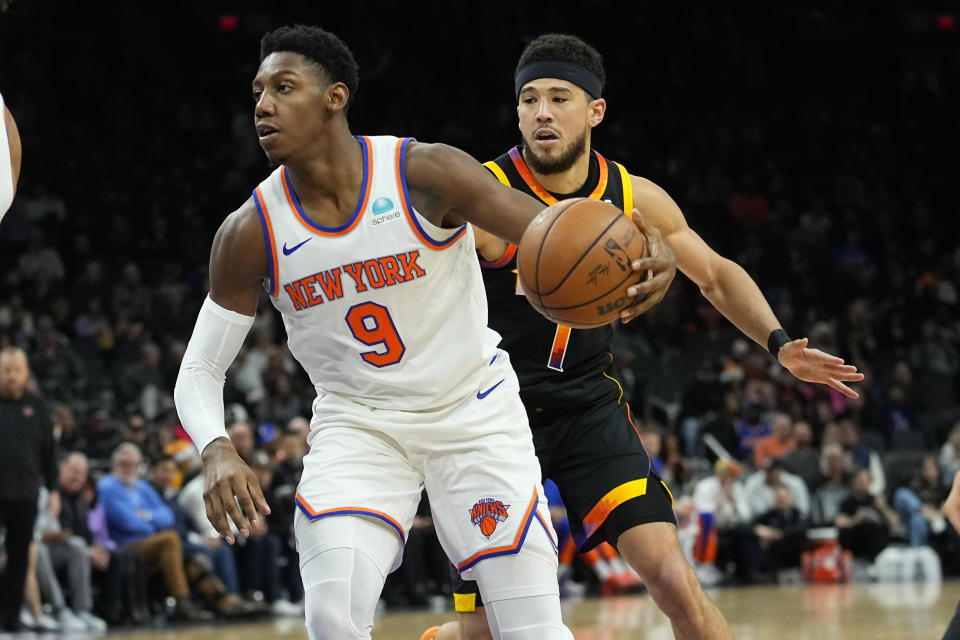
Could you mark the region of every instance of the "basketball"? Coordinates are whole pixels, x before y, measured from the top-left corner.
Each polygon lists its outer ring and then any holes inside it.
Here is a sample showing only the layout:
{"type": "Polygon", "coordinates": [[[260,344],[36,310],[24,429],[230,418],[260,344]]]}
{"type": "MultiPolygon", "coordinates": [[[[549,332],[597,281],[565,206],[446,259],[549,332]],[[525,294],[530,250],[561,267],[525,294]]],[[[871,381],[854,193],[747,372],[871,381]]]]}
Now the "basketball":
{"type": "Polygon", "coordinates": [[[632,262],[647,255],[648,249],[646,237],[623,211],[609,203],[587,198],[574,198],[560,201],[545,209],[529,224],[519,244],[517,260],[519,283],[527,299],[536,310],[553,322],[579,329],[594,328],[608,324],[617,318],[620,312],[632,303],[626,292],[629,287],[644,279],[645,275],[632,269],[632,262]]]}
{"type": "Polygon", "coordinates": [[[489,537],[495,531],[496,527],[496,520],[490,515],[484,515],[480,520],[480,527],[481,531],[485,536],[489,537]]]}

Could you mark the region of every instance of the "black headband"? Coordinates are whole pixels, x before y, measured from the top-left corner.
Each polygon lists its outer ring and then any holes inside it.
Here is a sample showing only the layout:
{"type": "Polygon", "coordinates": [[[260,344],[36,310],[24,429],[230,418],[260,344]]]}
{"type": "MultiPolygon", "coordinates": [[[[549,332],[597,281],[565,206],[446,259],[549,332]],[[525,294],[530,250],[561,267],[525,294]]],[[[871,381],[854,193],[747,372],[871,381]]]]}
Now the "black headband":
{"type": "Polygon", "coordinates": [[[515,92],[518,99],[524,85],[532,80],[542,78],[556,78],[572,82],[586,91],[594,100],[601,96],[603,84],[599,77],[586,68],[578,64],[564,61],[540,61],[526,65],[516,73],[515,82],[515,92]]]}

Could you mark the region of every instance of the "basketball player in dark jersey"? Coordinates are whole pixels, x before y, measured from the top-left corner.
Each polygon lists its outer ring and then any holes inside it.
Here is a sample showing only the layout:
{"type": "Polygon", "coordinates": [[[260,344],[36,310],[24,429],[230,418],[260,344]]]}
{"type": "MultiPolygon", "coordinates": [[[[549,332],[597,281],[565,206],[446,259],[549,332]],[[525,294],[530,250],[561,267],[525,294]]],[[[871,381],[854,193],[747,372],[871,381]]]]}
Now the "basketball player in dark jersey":
{"type": "MultiPolygon", "coordinates": [[[[722,614],[704,592],[678,544],[670,492],[654,470],[643,447],[609,352],[612,327],[576,331],[550,323],[528,305],[517,288],[515,246],[482,231],[475,240],[483,263],[489,306],[489,325],[500,334],[517,372],[544,477],[555,480],[566,506],[575,542],[582,552],[609,541],[640,576],[657,604],[669,616],[676,638],[729,638],[733,636],[722,614]]],[[[807,347],[807,339],[789,340],[756,284],[742,268],[714,252],[689,226],[672,198],[651,181],[629,174],[623,167],[590,148],[590,131],[603,120],[606,102],[601,98],[605,75],[600,53],[575,36],[552,34],[539,37],[524,50],[516,69],[515,88],[522,144],[486,165],[500,181],[550,204],[570,196],[604,199],[637,216],[662,233],[665,244],[674,251],[678,267],[697,284],[709,301],[750,338],[767,347],[783,366],[801,380],[826,384],[851,397],[858,395],[844,384],[864,377],[841,359],[807,347]]],[[[454,576],[454,594],[460,621],[429,630],[423,638],[490,638],[477,586],[454,576]]],[[[636,315],[629,311],[620,317],[628,320],[636,315]]]]}

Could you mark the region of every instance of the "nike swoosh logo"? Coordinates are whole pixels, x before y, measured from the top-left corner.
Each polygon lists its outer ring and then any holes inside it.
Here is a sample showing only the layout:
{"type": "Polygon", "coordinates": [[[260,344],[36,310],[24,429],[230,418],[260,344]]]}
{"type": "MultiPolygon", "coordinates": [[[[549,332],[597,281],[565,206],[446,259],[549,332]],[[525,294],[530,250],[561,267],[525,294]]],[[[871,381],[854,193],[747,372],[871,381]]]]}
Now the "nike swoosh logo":
{"type": "Polygon", "coordinates": [[[500,381],[495,384],[491,387],[484,391],[477,393],[476,397],[481,400],[488,396],[491,392],[497,388],[505,379],[501,379],[500,381]]]}
{"type": "Polygon", "coordinates": [[[283,254],[286,256],[288,256],[297,250],[301,247],[306,243],[313,239],[312,237],[306,239],[298,244],[292,247],[288,248],[286,242],[284,244],[282,248],[283,254]]]}

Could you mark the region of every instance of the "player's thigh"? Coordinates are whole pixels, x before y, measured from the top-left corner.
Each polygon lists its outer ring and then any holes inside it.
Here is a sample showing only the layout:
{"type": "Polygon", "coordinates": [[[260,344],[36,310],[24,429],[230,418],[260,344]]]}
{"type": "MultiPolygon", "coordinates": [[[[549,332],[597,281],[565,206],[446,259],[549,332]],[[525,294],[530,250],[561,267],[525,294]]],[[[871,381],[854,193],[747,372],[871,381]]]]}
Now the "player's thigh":
{"type": "Polygon", "coordinates": [[[558,486],[566,507],[574,540],[581,551],[587,551],[605,540],[614,545],[623,532],[637,525],[655,522],[675,523],[670,492],[656,473],[644,448],[628,406],[609,401],[559,419],[558,439],[547,444],[558,454],[551,476],[558,486]]]}
{"type": "MultiPolygon", "coordinates": [[[[448,557],[467,580],[474,579],[470,573],[475,566],[489,557],[533,553],[543,556],[546,561],[556,564],[556,542],[540,480],[540,472],[529,433],[507,425],[503,430],[495,428],[472,439],[459,450],[449,449],[434,454],[424,463],[424,479],[438,536],[448,557]]],[[[517,400],[514,414],[505,418],[523,426],[525,420],[521,404],[517,400]]]]}
{"type": "Polygon", "coordinates": [[[296,496],[298,510],[295,529],[301,561],[322,550],[344,543],[349,543],[354,533],[339,524],[323,526],[325,522],[339,520],[341,516],[356,516],[379,523],[386,533],[394,536],[395,555],[388,570],[396,569],[402,557],[401,551],[421,497],[422,477],[395,443],[374,431],[341,426],[320,429],[312,438],[310,452],[304,457],[304,469],[296,496]]]}

